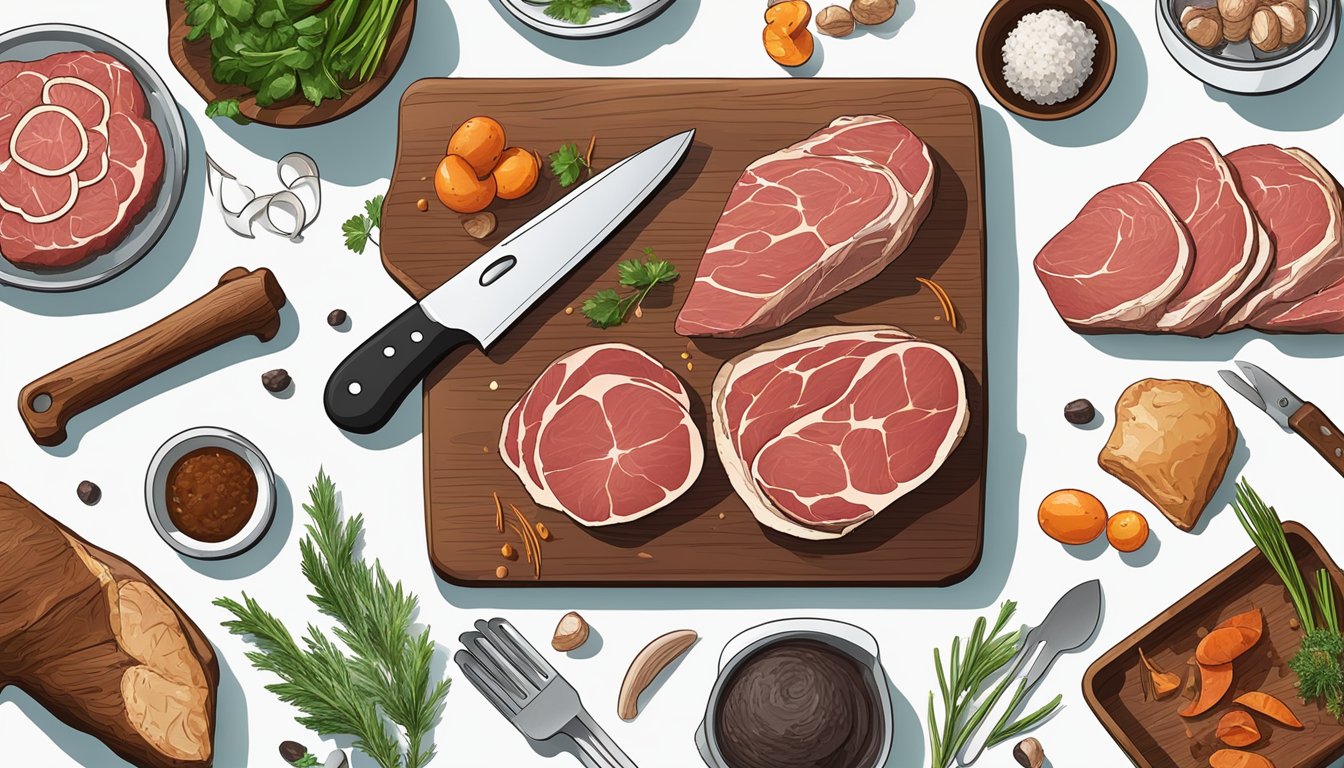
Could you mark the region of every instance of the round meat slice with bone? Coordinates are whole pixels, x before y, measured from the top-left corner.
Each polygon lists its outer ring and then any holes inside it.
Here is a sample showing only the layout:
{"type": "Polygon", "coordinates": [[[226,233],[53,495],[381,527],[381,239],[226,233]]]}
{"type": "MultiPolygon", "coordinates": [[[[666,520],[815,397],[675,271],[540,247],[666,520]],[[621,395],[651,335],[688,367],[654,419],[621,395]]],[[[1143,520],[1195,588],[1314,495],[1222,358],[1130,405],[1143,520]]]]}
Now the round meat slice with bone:
{"type": "Polygon", "coordinates": [[[679,378],[639,349],[624,344],[603,344],[572,351],[553,362],[506,415],[500,441],[500,454],[522,482],[536,503],[563,511],[584,526],[601,526],[637,520],[674,501],[692,486],[703,466],[703,440],[689,413],[689,397],[679,378]]]}
{"type": "Polygon", "coordinates": [[[800,538],[822,540],[845,536],[924,483],[939,470],[964,436],[970,418],[961,364],[945,349],[892,326],[837,326],[809,329],[753,349],[724,365],[714,381],[712,404],[716,447],[735,490],[763,526],[800,538]]]}

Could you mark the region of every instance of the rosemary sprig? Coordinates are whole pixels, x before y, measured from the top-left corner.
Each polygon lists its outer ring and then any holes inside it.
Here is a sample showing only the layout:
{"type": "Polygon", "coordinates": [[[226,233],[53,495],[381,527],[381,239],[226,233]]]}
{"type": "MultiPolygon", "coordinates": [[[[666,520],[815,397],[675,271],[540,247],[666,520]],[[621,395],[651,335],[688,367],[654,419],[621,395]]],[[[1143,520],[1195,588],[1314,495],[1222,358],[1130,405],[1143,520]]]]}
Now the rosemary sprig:
{"type": "Polygon", "coordinates": [[[331,632],[350,652],[349,656],[318,628],[310,624],[301,649],[281,622],[244,593],[242,604],[225,597],[214,602],[235,616],[224,624],[233,634],[246,635],[259,650],[246,654],[255,667],[278,675],[283,681],[266,687],[305,713],[298,722],[319,733],[356,735],[355,748],[365,752],[383,768],[422,768],[434,758],[435,748],[429,737],[448,689],[449,680],[433,681],[430,667],[435,646],[427,628],[416,635],[410,631],[418,599],[387,577],[379,561],[370,566],[355,552],[364,527],[361,514],[342,521],[333,482],[321,471],[304,508],[312,520],[301,543],[302,571],[314,588],[309,600],[338,623],[331,632]],[[407,748],[403,756],[397,729],[407,748]]]}
{"type": "MultiPolygon", "coordinates": [[[[1002,605],[992,630],[984,617],[978,618],[964,646],[960,637],[954,637],[949,655],[950,663],[946,673],[940,651],[935,649],[934,658],[943,715],[941,723],[935,710],[935,694],[930,692],[928,704],[929,734],[933,768],[946,768],[951,765],[955,756],[1009,686],[1012,678],[1004,677],[977,701],[986,683],[1012,661],[1018,649],[1020,632],[1005,629],[1016,609],[1016,602],[1008,601],[1002,605]]],[[[1061,698],[1057,696],[1048,704],[1016,721],[1008,722],[1026,693],[1024,681],[1013,694],[1012,707],[992,731],[988,744],[992,746],[1032,729],[1051,715],[1059,706],[1061,698]]]]}

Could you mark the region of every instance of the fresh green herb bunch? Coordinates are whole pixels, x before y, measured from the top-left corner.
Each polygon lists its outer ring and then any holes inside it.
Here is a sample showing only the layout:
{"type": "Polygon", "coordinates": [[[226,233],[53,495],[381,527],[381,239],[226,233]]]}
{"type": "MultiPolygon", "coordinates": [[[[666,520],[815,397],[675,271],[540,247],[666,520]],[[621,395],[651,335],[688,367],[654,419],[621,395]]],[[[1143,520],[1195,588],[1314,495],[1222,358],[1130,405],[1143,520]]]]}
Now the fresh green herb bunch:
{"type": "Polygon", "coordinates": [[[583,313],[596,327],[607,328],[622,324],[632,309],[639,306],[655,286],[677,280],[680,274],[675,266],[657,256],[651,247],[642,249],[646,258],[625,260],[617,265],[620,285],[636,290],[624,296],[613,289],[602,289],[585,301],[581,308],[583,313]]]}
{"type": "Polygon", "coordinates": [[[1305,633],[1298,650],[1288,665],[1298,679],[1298,694],[1305,701],[1319,701],[1339,720],[1344,713],[1344,668],[1340,664],[1344,653],[1344,637],[1341,633],[1335,588],[1329,573],[1323,569],[1316,571],[1313,591],[1309,591],[1283,532],[1282,522],[1275,510],[1264,502],[1244,478],[1238,482],[1233,507],[1238,519],[1249,536],[1283,581],[1305,633]]]}
{"type": "Polygon", "coordinates": [[[244,593],[242,603],[225,597],[214,602],[235,617],[222,623],[234,634],[246,636],[258,650],[246,654],[255,668],[276,674],[282,681],[266,688],[304,713],[297,722],[321,734],[349,734],[356,737],[353,746],[369,755],[382,768],[421,768],[429,764],[436,752],[430,735],[448,690],[449,680],[432,680],[431,663],[435,647],[428,628],[415,635],[411,625],[418,606],[417,598],[387,576],[379,561],[370,566],[356,553],[363,528],[362,515],[342,521],[333,481],[321,471],[310,491],[311,503],[303,506],[311,519],[301,543],[302,571],[314,589],[309,599],[337,624],[331,632],[344,648],[310,622],[301,648],[283,623],[244,593]]]}
{"type": "Polygon", "coordinates": [[[604,9],[616,12],[624,12],[632,10],[628,0],[550,0],[544,12],[550,17],[576,24],[583,25],[589,22],[595,10],[604,9]]]}
{"type": "Polygon", "coordinates": [[[365,250],[370,241],[377,247],[379,243],[373,234],[374,230],[380,230],[381,218],[384,196],[380,194],[364,203],[365,213],[355,215],[342,223],[342,230],[347,248],[361,255],[365,250]]]}
{"type": "Polygon", "coordinates": [[[552,172],[556,177],[561,187],[568,187],[576,183],[585,170],[591,170],[585,158],[580,152],[577,144],[571,143],[562,146],[555,152],[548,156],[552,172]]]}
{"type": "MultiPolygon", "coordinates": [[[[933,768],[948,768],[969,737],[983,721],[1010,683],[1012,678],[1005,676],[986,691],[986,685],[1013,660],[1019,648],[1020,632],[1006,628],[1016,609],[1016,602],[1008,601],[1002,605],[992,630],[984,617],[978,618],[964,646],[960,637],[954,638],[949,654],[950,666],[946,671],[939,649],[934,650],[934,659],[943,713],[941,725],[935,709],[935,692],[930,691],[927,716],[933,768]]],[[[1012,694],[1011,705],[1002,719],[994,725],[987,745],[993,746],[1018,736],[1034,728],[1050,716],[1059,706],[1062,697],[1057,696],[1041,708],[1015,721],[1010,720],[1027,693],[1024,680],[1012,694]]]]}
{"type": "MultiPolygon", "coordinates": [[[[297,92],[314,105],[344,96],[342,81],[364,82],[370,79],[385,54],[391,30],[403,0],[182,0],[186,6],[187,40],[211,39],[212,77],[219,83],[242,85],[255,92],[256,105],[264,107],[289,98],[297,92]]],[[[236,99],[213,101],[207,108],[207,115],[229,117],[243,122],[236,99]]]]}

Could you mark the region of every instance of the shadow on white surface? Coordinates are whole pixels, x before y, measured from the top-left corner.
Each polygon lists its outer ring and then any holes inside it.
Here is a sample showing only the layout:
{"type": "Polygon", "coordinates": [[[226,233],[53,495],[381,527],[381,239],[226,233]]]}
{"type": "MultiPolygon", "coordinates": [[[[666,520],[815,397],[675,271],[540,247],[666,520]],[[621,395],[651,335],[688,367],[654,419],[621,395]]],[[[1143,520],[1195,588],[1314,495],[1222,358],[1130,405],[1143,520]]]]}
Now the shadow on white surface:
{"type": "MultiPolygon", "coordinates": [[[[1250,342],[1256,339],[1267,339],[1283,354],[1304,359],[1335,358],[1344,356],[1344,335],[1332,334],[1286,334],[1268,335],[1252,330],[1241,330],[1204,339],[1168,334],[1123,334],[1085,335],[1086,341],[1100,351],[1113,357],[1138,360],[1182,361],[1231,361],[1250,342]]],[[[1048,301],[1042,288],[1040,301],[1048,301]]]]}
{"type": "Polygon", "coordinates": [[[519,21],[508,11],[495,2],[490,5],[517,34],[547,54],[569,62],[591,66],[617,66],[642,59],[661,47],[675,43],[683,37],[690,28],[700,8],[701,0],[677,0],[659,15],[639,27],[611,36],[584,40],[553,37],[533,29],[519,21]]]}
{"type": "Polygon", "coordinates": [[[193,251],[198,238],[205,186],[205,163],[202,137],[195,123],[186,117],[184,107],[178,105],[183,114],[187,143],[187,175],[182,198],[170,224],[157,244],[135,264],[109,281],[80,291],[57,293],[42,293],[0,285],[0,301],[25,312],[48,316],[69,316],[98,314],[116,311],[137,305],[155,296],[178,275],[193,251]]]}
{"type": "Polygon", "coordinates": [[[1276,94],[1250,95],[1234,94],[1206,85],[1205,90],[1211,99],[1227,104],[1243,118],[1263,128],[1282,131],[1301,131],[1318,129],[1331,125],[1344,117],[1344,98],[1340,98],[1340,87],[1344,80],[1344,54],[1339,53],[1338,44],[1315,73],[1296,86],[1276,94]]]}
{"type": "Polygon", "coordinates": [[[1017,117],[1019,123],[1038,138],[1058,146],[1078,147],[1094,145],[1107,141],[1123,133],[1134,121],[1143,107],[1148,91],[1148,67],[1145,54],[1132,28],[1123,14],[1109,3],[1100,3],[1113,25],[1116,43],[1116,70],[1111,84],[1097,102],[1076,116],[1056,121],[1042,121],[1017,117]]]}

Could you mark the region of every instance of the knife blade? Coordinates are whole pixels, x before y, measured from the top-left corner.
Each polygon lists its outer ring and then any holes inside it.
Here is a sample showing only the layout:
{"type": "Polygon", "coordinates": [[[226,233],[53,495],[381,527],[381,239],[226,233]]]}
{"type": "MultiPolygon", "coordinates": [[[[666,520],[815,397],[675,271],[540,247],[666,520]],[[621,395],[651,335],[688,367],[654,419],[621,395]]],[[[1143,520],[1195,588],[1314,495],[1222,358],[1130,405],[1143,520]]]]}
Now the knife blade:
{"type": "Polygon", "coordinates": [[[1100,623],[1103,597],[1100,580],[1092,580],[1076,586],[1059,599],[1042,623],[1028,633],[1004,680],[1009,681],[996,701],[957,754],[956,761],[960,766],[971,765],[981,755],[999,721],[1010,714],[1015,693],[1021,686],[1023,702],[1060,654],[1081,648],[1091,637],[1100,623]],[[1018,674],[1028,662],[1032,662],[1026,673],[1018,674]]]}
{"type": "Polygon", "coordinates": [[[1270,416],[1284,429],[1300,436],[1336,469],[1340,474],[1344,476],[1344,436],[1339,429],[1319,407],[1303,400],[1265,370],[1251,363],[1239,360],[1234,362],[1247,379],[1243,381],[1234,371],[1219,370],[1220,377],[1236,391],[1270,416]]]}
{"type": "Polygon", "coordinates": [[[370,337],[337,366],[327,383],[324,400],[328,417],[343,430],[367,435],[385,426],[407,395],[453,348],[472,343],[486,350],[562,279],[600,247],[672,175],[689,150],[695,131],[680,133],[612,165],[518,229],[370,337]]]}

